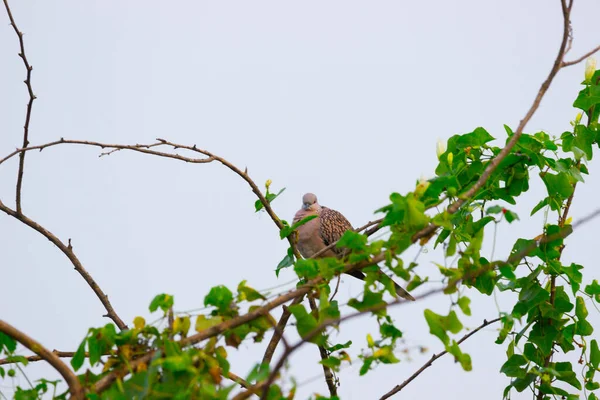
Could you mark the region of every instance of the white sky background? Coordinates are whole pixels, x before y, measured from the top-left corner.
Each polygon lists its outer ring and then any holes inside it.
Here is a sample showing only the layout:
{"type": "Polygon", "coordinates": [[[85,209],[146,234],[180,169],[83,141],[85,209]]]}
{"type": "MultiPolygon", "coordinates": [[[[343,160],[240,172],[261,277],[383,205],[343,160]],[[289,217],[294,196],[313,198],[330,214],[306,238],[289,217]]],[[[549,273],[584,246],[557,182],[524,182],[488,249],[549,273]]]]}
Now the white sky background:
{"type": "MultiPolygon", "coordinates": [[[[291,220],[305,191],[317,193],[321,203],[343,212],[356,227],[376,217],[372,211],[386,204],[391,191],[410,192],[420,175],[434,176],[436,140],[482,126],[504,143],[504,122],[514,128],[525,113],[555,59],[563,27],[559,0],[424,2],[377,1],[279,2],[11,1],[18,26],[25,34],[27,56],[34,67],[33,86],[36,96],[30,130],[30,143],[39,144],[63,137],[115,143],[150,143],[159,137],[209,150],[248,170],[258,184],[272,178],[274,188],[288,187],[273,207],[282,218],[291,220]]],[[[292,280],[293,271],[284,271],[277,280],[273,270],[287,249],[268,215],[253,213],[254,195],[240,178],[219,164],[189,164],[125,151],[98,159],[99,148],[59,146],[27,155],[23,191],[23,212],[63,239],[71,238],[77,255],[108,296],[120,316],[129,324],[136,315],[148,316],[147,306],[156,293],[174,293],[177,311],[200,307],[209,288],[222,283],[233,289],[243,278],[259,290],[292,280]]],[[[101,303],[59,250],[34,231],[2,213],[0,217],[0,317],[53,349],[75,350],[89,327],[107,324],[101,303]]],[[[405,334],[407,346],[426,345],[430,352],[358,377],[358,353],[366,344],[365,333],[377,331],[375,320],[367,316],[344,325],[339,341],[353,339],[353,366],[342,371],[340,393],[343,399],[377,398],[408,377],[443,344],[430,335],[422,314],[425,307],[446,314],[450,299],[439,296],[389,310],[405,334]]],[[[467,374],[449,357],[442,358],[397,396],[405,398],[498,398],[510,380],[498,372],[505,359],[505,347],[495,345],[496,327],[490,327],[462,345],[472,355],[474,370],[467,374]]],[[[0,17],[0,155],[20,147],[27,95],[17,39],[3,10],[0,17]]],[[[543,130],[558,137],[577,113],[571,106],[583,78],[583,64],[561,70],[526,132],[543,130]]],[[[515,210],[524,221],[499,227],[495,257],[505,258],[516,237],[532,238],[542,231],[543,212],[529,220],[530,209],[546,194],[543,185],[534,184],[515,210]]],[[[573,12],[574,43],[567,59],[578,57],[600,42],[600,2],[577,0],[573,12]]],[[[591,222],[574,234],[568,242],[563,261],[583,263],[585,284],[600,276],[595,250],[598,221],[591,222]]],[[[315,347],[307,346],[292,358],[291,373],[301,381],[318,378],[299,387],[298,399],[316,392],[326,393],[315,347]]],[[[572,210],[574,221],[598,207],[599,170],[594,159],[585,185],[578,186],[572,210]]],[[[245,376],[264,351],[264,344],[243,344],[238,351],[230,350],[234,372],[245,376]]],[[[463,318],[465,325],[474,327],[498,314],[494,299],[473,292],[473,318],[463,318]]],[[[16,158],[0,167],[0,199],[13,207],[17,165],[16,158]]],[[[444,262],[440,253],[431,251],[420,258],[422,271],[436,272],[431,262],[444,262]]],[[[339,300],[361,291],[360,282],[344,277],[339,300]]],[[[511,297],[499,296],[501,310],[510,311],[511,297]]],[[[40,363],[29,370],[33,378],[48,371],[40,363]]],[[[8,380],[0,388],[7,396],[12,391],[8,380]]],[[[598,328],[598,312],[590,305],[590,311],[598,328]]],[[[433,283],[415,291],[416,295],[433,287],[433,283]]],[[[416,249],[410,249],[405,258],[411,260],[416,249]]],[[[531,398],[527,392],[512,398],[531,398]]]]}

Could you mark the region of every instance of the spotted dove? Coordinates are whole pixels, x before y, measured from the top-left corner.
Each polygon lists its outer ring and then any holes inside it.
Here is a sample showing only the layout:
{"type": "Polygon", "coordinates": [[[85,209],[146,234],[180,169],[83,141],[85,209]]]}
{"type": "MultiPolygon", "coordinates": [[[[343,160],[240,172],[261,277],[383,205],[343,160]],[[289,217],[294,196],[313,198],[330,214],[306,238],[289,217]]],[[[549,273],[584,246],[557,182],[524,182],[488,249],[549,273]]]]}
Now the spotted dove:
{"type": "MultiPolygon", "coordinates": [[[[338,211],[319,205],[316,195],[307,192],[302,199],[303,203],[302,207],[295,215],[293,222],[295,223],[311,215],[316,215],[318,216],[297,228],[298,240],[297,245],[299,251],[303,257],[310,258],[329,245],[338,241],[345,232],[353,229],[348,220],[338,211]]],[[[342,257],[345,249],[334,246],[317,257],[342,257]]],[[[398,296],[412,301],[416,300],[409,293],[395,282],[394,283],[398,296]]],[[[360,270],[353,270],[348,273],[358,279],[364,280],[365,274],[360,270]]]]}

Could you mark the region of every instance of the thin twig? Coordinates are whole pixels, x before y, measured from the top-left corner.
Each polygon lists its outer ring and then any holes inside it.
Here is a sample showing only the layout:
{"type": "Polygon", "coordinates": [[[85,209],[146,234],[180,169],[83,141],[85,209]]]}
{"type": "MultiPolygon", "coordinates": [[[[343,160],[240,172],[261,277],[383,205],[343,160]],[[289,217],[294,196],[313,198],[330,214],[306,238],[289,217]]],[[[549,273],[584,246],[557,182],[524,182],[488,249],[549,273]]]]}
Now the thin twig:
{"type": "MultiPolygon", "coordinates": [[[[437,354],[434,354],[426,363],[407,379],[401,384],[396,386],[391,390],[382,396],[379,400],[383,400],[389,398],[395,394],[399,392],[410,383],[417,377],[425,370],[432,365],[432,363],[449,352],[445,350],[437,354]]],[[[501,317],[488,321],[484,320],[482,324],[475,329],[469,333],[463,336],[456,344],[461,344],[466,340],[485,327],[496,322],[500,321],[501,317]]]]}
{"type": "Polygon", "coordinates": [[[103,305],[107,312],[105,316],[113,320],[118,327],[122,330],[127,329],[127,325],[120,319],[109,300],[107,296],[83,266],[77,256],[76,256],[70,243],[67,245],[52,233],[40,225],[23,214],[15,211],[3,204],[0,199],[0,210],[8,215],[13,217],[38,232],[45,237],[62,251],[72,263],[75,269],[84,279],[92,289],[103,305]]]}
{"type": "Polygon", "coordinates": [[[586,53],[582,56],[574,60],[570,61],[563,61],[561,67],[566,67],[578,64],[579,63],[591,56],[595,53],[599,51],[600,51],[600,45],[590,51],[586,53]]]}
{"type": "Polygon", "coordinates": [[[85,399],[85,393],[83,388],[80,383],[78,378],[70,368],[57,356],[43,346],[38,342],[24,333],[2,320],[0,320],[0,331],[14,339],[46,361],[64,378],[69,388],[69,390],[73,399],[85,399]]]}
{"type": "MultiPolygon", "coordinates": [[[[30,65],[25,52],[23,34],[17,27],[7,0],[4,0],[4,4],[10,21],[10,23],[18,37],[20,49],[19,56],[22,60],[26,70],[26,78],[24,82],[27,87],[29,98],[27,106],[24,126],[23,131],[23,141],[22,148],[26,148],[29,144],[28,136],[33,102],[36,98],[31,85],[31,75],[33,67],[30,65]]],[[[25,151],[19,154],[19,163],[16,188],[16,209],[19,214],[22,212],[21,205],[21,192],[23,179],[25,156],[25,151]]]]}

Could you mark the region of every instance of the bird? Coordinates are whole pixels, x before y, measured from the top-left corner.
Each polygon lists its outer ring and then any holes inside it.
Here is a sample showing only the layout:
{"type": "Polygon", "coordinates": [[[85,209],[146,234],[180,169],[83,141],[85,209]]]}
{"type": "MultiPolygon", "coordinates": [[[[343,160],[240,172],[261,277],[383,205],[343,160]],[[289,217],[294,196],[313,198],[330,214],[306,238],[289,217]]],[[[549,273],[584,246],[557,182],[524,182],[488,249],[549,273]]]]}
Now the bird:
{"type": "MultiPolygon", "coordinates": [[[[316,215],[317,218],[312,219],[297,228],[297,247],[301,255],[305,258],[310,258],[331,244],[337,242],[346,231],[354,229],[349,221],[345,218],[343,214],[330,208],[322,206],[318,203],[317,196],[312,193],[306,193],[302,198],[302,208],[296,212],[293,221],[294,224],[309,216],[316,215]]],[[[332,257],[336,257],[341,258],[344,254],[344,248],[334,247],[317,256],[317,258],[332,257]]],[[[392,280],[395,286],[397,295],[405,299],[413,301],[416,300],[407,291],[398,284],[392,280]]],[[[350,270],[348,274],[360,280],[364,280],[366,275],[360,270],[350,270]]]]}

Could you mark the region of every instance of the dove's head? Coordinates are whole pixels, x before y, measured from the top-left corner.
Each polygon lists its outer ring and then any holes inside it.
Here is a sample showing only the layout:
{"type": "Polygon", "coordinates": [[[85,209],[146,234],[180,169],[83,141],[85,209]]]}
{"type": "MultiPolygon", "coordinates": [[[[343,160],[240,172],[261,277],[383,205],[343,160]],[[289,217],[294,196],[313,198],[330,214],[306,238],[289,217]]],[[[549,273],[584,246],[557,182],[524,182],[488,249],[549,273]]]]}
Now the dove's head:
{"type": "Polygon", "coordinates": [[[317,211],[320,209],[320,205],[318,204],[316,195],[312,193],[306,193],[302,198],[303,206],[301,207],[305,210],[310,211],[317,211]]]}

